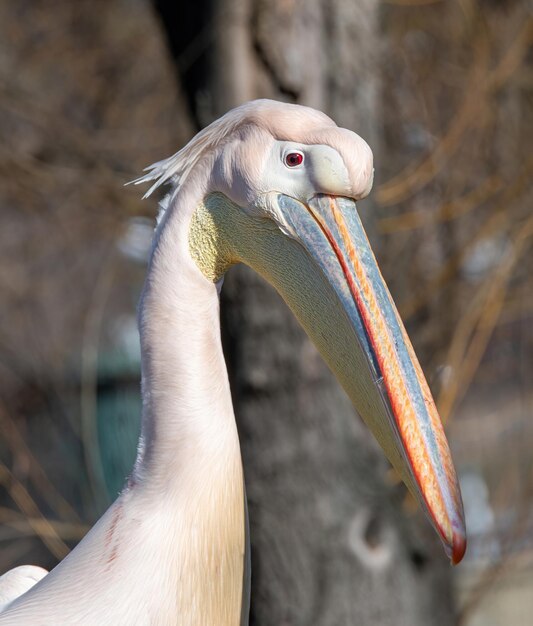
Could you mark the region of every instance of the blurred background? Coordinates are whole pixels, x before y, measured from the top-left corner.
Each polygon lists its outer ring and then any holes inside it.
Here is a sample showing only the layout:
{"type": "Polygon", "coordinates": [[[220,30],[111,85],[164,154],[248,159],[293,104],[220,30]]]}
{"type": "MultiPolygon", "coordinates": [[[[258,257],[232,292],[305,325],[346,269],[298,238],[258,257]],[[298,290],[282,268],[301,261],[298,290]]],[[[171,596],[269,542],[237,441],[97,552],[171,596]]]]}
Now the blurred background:
{"type": "Polygon", "coordinates": [[[340,389],[276,293],[245,268],[231,270],[221,303],[225,346],[241,440],[250,508],[253,569],[252,625],[530,625],[533,612],[533,210],[533,49],[533,4],[511,0],[159,0],[0,0],[0,572],[26,562],[52,568],[81,538],[119,492],[134,460],[140,413],[140,357],[135,316],[157,210],[156,200],[141,201],[139,188],[122,187],[147,165],[173,153],[202,127],[233,106],[260,96],[318,107],[367,139],[375,152],[376,178],[373,194],[360,205],[378,260],[414,343],[445,422],[462,486],[470,542],[464,563],[451,570],[434,533],[401,486],[340,389]]]}

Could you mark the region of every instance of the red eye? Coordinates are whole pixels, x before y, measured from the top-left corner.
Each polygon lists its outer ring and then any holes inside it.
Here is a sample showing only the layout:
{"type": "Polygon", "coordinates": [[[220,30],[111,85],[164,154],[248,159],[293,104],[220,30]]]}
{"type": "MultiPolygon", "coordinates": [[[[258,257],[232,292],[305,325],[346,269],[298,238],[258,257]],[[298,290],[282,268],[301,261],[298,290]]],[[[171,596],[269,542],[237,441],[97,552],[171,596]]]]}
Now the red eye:
{"type": "Polygon", "coordinates": [[[301,165],[304,159],[303,154],[302,154],[298,152],[292,152],[294,153],[290,153],[285,156],[285,164],[289,167],[295,167],[301,165]]]}

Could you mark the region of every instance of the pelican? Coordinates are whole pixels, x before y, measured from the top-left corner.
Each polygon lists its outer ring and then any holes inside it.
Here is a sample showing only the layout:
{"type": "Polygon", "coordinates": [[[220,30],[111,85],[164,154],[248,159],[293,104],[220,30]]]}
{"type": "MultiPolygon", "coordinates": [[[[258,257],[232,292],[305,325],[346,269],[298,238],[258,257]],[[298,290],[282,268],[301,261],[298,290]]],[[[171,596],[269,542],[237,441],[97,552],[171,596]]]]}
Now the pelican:
{"type": "Polygon", "coordinates": [[[74,550],[48,574],[26,567],[6,573],[0,625],[125,625],[238,626],[248,623],[249,581],[247,518],[240,449],[221,342],[219,319],[219,294],[225,272],[237,263],[247,263],[279,291],[325,359],[391,462],[429,517],[453,563],[461,561],[466,545],[462,501],[451,456],[434,401],[405,330],[379,270],[354,204],[371,192],[374,159],[368,144],[354,132],[339,127],[325,114],[303,106],[260,100],[239,106],[208,126],[174,155],[147,168],[148,173],[134,182],[154,181],[146,196],[165,183],[172,185],[160,213],[138,315],[142,354],[142,425],[136,462],[123,492],[74,550]]]}

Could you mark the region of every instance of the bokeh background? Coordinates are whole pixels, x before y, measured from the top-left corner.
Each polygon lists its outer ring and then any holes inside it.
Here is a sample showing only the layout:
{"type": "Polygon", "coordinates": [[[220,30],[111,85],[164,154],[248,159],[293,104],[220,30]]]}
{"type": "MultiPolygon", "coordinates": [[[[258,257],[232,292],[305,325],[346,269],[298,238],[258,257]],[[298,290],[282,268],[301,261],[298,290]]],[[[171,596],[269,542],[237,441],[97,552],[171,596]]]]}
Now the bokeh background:
{"type": "Polygon", "coordinates": [[[27,561],[50,568],[68,553],[119,492],[134,459],[140,412],[139,378],[140,358],[135,315],[157,209],[156,200],[141,201],[139,188],[122,186],[149,164],[178,150],[196,131],[236,104],[260,96],[316,106],[365,137],[375,151],[376,181],[372,197],[360,205],[376,253],[432,387],[451,442],[462,485],[470,542],[465,563],[453,570],[446,564],[438,541],[390,470],[329,373],[276,294],[247,270],[234,270],[227,280],[222,309],[225,345],[243,451],[253,538],[252,624],[530,625],[533,613],[533,185],[533,4],[509,0],[153,0],[0,0],[0,572],[27,561]]]}

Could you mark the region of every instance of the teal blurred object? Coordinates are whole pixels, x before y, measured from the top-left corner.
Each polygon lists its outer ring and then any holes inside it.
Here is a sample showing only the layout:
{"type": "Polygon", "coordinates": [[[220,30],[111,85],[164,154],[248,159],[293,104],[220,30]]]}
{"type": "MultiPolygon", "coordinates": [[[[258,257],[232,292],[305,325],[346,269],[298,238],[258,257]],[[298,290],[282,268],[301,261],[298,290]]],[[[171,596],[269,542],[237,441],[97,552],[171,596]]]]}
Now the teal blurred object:
{"type": "Polygon", "coordinates": [[[110,501],[114,500],[124,485],[126,478],[131,471],[135,458],[140,425],[141,400],[139,392],[119,385],[99,395],[98,400],[98,435],[101,458],[106,488],[110,501]]]}
{"type": "Polygon", "coordinates": [[[140,360],[125,351],[117,351],[101,354],[99,360],[97,410],[97,433],[101,463],[106,492],[111,503],[123,487],[126,479],[131,471],[135,458],[140,429],[141,405],[140,382],[140,360]]]}

